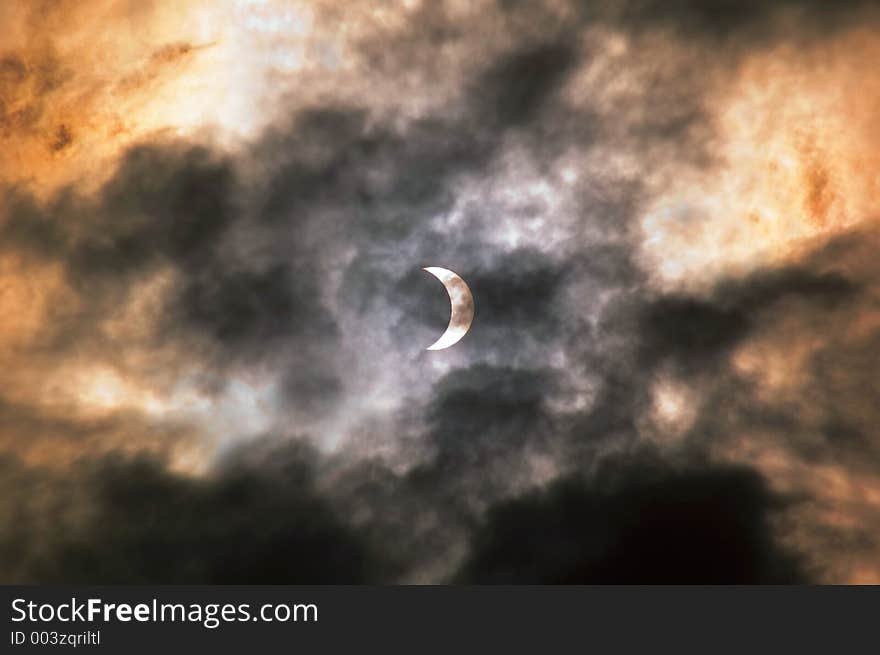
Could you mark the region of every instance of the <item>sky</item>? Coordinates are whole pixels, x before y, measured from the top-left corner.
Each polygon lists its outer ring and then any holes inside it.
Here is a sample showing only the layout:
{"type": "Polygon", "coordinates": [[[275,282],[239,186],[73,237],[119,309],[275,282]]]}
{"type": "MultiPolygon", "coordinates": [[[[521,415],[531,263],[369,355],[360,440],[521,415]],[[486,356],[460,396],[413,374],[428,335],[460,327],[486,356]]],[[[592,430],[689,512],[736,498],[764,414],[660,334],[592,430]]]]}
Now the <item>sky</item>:
{"type": "Polygon", "coordinates": [[[880,223],[880,13],[868,2],[633,0],[618,2],[482,0],[376,2],[41,0],[0,4],[0,576],[7,583],[880,583],[880,223]],[[469,333],[451,349],[427,351],[449,321],[449,299],[423,266],[455,270],[473,292],[475,316],[469,333]]]}

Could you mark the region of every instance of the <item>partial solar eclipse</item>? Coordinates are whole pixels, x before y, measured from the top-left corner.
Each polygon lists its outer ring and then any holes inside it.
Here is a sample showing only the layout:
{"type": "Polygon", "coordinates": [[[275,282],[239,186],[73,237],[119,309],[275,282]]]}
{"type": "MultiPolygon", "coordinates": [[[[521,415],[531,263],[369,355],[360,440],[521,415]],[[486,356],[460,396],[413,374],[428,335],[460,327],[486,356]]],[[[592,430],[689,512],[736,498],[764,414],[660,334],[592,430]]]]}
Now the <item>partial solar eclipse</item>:
{"type": "Polygon", "coordinates": [[[462,278],[452,271],[444,268],[436,267],[424,267],[423,269],[435,277],[444,285],[451,302],[451,313],[449,323],[446,330],[436,342],[427,348],[427,350],[441,350],[452,346],[461,340],[468,331],[474,318],[474,300],[469,288],[462,278]]]}

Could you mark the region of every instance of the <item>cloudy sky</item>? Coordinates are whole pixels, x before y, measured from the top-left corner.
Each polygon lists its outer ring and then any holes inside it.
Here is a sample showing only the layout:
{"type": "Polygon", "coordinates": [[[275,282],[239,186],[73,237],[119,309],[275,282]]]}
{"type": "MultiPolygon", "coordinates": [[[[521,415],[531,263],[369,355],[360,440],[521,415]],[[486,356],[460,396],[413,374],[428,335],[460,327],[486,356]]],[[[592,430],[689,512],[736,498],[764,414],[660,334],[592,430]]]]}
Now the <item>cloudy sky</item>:
{"type": "Polygon", "coordinates": [[[0,582],[235,583],[880,582],[880,228],[880,15],[866,2],[543,1],[374,1],[43,0],[0,4],[0,582]],[[449,299],[421,266],[452,268],[470,284],[477,312],[470,333],[452,349],[426,351],[449,321],[449,299]]]}

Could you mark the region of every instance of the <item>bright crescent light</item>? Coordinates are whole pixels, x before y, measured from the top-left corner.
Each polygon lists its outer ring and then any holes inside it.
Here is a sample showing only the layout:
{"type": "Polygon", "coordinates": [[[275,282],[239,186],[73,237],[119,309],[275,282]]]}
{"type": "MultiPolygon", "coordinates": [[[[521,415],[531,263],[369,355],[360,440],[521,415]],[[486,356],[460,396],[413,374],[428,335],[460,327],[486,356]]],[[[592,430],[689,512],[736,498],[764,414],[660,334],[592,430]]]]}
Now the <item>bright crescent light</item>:
{"type": "Polygon", "coordinates": [[[462,278],[452,271],[441,267],[424,267],[423,269],[438,279],[444,286],[449,296],[451,304],[451,313],[448,327],[442,336],[433,344],[426,350],[439,350],[447,348],[459,342],[470,328],[474,317],[474,304],[473,297],[469,288],[462,278]]]}

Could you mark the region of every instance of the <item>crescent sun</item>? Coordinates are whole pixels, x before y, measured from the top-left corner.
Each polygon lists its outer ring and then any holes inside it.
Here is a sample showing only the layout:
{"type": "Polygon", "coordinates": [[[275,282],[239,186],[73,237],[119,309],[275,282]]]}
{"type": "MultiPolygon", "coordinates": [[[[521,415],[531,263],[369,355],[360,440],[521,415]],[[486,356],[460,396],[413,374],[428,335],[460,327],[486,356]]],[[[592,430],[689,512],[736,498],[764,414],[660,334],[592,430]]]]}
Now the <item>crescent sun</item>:
{"type": "Polygon", "coordinates": [[[425,267],[422,269],[436,277],[444,286],[451,301],[451,313],[449,323],[445,332],[436,342],[427,348],[427,350],[441,350],[449,347],[461,340],[468,331],[474,318],[474,301],[469,287],[461,277],[452,271],[444,268],[436,267],[425,267]]]}

